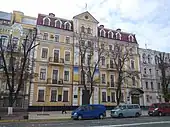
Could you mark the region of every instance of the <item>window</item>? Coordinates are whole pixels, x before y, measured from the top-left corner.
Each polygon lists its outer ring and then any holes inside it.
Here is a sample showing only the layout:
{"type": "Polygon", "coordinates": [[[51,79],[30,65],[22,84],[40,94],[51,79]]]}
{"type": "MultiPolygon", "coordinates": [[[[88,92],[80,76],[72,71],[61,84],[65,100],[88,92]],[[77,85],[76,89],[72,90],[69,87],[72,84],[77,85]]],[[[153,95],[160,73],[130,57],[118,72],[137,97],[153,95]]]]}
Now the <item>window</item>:
{"type": "Polygon", "coordinates": [[[140,108],[139,105],[134,105],[135,110],[136,109],[139,109],[140,108]]]}
{"type": "Polygon", "coordinates": [[[87,64],[90,65],[91,61],[91,55],[87,55],[87,64]]]}
{"type": "Polygon", "coordinates": [[[150,76],[152,74],[152,70],[150,69],[149,68],[150,76]]]}
{"type": "Polygon", "coordinates": [[[125,94],[121,93],[121,100],[120,98],[121,102],[124,102],[124,95],[125,94]]]}
{"type": "Polygon", "coordinates": [[[55,35],[55,42],[59,42],[59,35],[55,35]]]}
{"type": "Polygon", "coordinates": [[[114,87],[114,75],[110,75],[111,85],[111,87],[114,87]]]}
{"type": "Polygon", "coordinates": [[[121,39],[121,34],[120,33],[116,33],[116,39],[122,40],[121,39]]]}
{"type": "Polygon", "coordinates": [[[148,103],[149,101],[149,95],[146,95],[146,99],[148,103]]]}
{"type": "Polygon", "coordinates": [[[41,68],[40,71],[40,80],[45,80],[46,78],[46,69],[45,68],[41,68]]]}
{"type": "Polygon", "coordinates": [[[148,82],[145,82],[146,86],[146,89],[148,89],[148,82]]]}
{"type": "Polygon", "coordinates": [[[88,35],[89,34],[91,34],[91,29],[89,27],[87,30],[88,35]]]}
{"type": "Polygon", "coordinates": [[[51,90],[51,102],[56,102],[57,100],[57,90],[51,90]]]}
{"type": "Polygon", "coordinates": [[[44,18],[43,20],[43,24],[46,25],[50,25],[50,19],[48,18],[44,18]]]}
{"type": "Polygon", "coordinates": [[[134,61],[135,60],[131,60],[131,69],[134,69],[135,68],[134,61]]]}
{"type": "Polygon", "coordinates": [[[105,37],[105,31],[102,29],[100,32],[100,36],[103,37],[105,37]]]}
{"type": "Polygon", "coordinates": [[[55,24],[57,28],[61,28],[61,24],[59,20],[54,21],[57,23],[55,24]]]}
{"type": "Polygon", "coordinates": [[[150,65],[151,61],[151,57],[152,56],[148,55],[148,62],[150,65]]]}
{"type": "Polygon", "coordinates": [[[102,83],[106,83],[105,78],[105,74],[102,74],[102,83]]]}
{"type": "Polygon", "coordinates": [[[64,81],[69,81],[69,71],[66,71],[65,69],[64,74],[64,81]]]}
{"type": "Polygon", "coordinates": [[[1,37],[3,46],[5,46],[6,47],[8,43],[8,37],[3,35],[1,37]]]}
{"type": "Polygon", "coordinates": [[[111,102],[115,102],[115,92],[111,92],[111,102]]]}
{"type": "Polygon", "coordinates": [[[44,102],[44,90],[39,90],[38,93],[38,102],[44,102]]]}
{"type": "Polygon", "coordinates": [[[129,109],[133,109],[133,105],[127,105],[128,110],[129,109]]]}
{"type": "Polygon", "coordinates": [[[65,42],[66,40],[66,44],[70,43],[70,37],[67,36],[65,42]]]}
{"type": "Polygon", "coordinates": [[[153,90],[154,89],[153,86],[153,82],[151,82],[151,89],[153,90]]]}
{"type": "Polygon", "coordinates": [[[144,72],[146,75],[146,68],[144,68],[144,72]]]}
{"type": "Polygon", "coordinates": [[[16,50],[17,49],[18,41],[19,39],[17,37],[13,37],[12,41],[13,43],[13,49],[16,50]]]}
{"type": "Polygon", "coordinates": [[[110,31],[108,34],[108,38],[113,38],[113,32],[110,31]]]}
{"type": "Polygon", "coordinates": [[[59,50],[54,50],[54,62],[58,63],[59,61],[59,50]]]}
{"type": "Polygon", "coordinates": [[[101,49],[104,49],[104,44],[102,42],[101,47],[101,49]]]}
{"type": "Polygon", "coordinates": [[[101,60],[102,64],[102,66],[105,66],[105,57],[103,56],[101,60]]]}
{"type": "Polygon", "coordinates": [[[65,24],[65,28],[66,30],[70,30],[70,25],[67,21],[65,24]]]}
{"type": "Polygon", "coordinates": [[[102,92],[102,102],[106,102],[106,92],[102,92]]]}
{"type": "Polygon", "coordinates": [[[81,32],[85,33],[83,32],[85,32],[85,27],[83,25],[81,28],[81,32]]]}
{"type": "Polygon", "coordinates": [[[129,41],[133,42],[134,40],[134,39],[132,35],[129,35],[129,37],[128,35],[129,41]]]}
{"type": "Polygon", "coordinates": [[[59,79],[58,78],[58,70],[53,70],[53,75],[52,79],[55,80],[59,79]]]}
{"type": "Polygon", "coordinates": [[[157,76],[159,73],[159,71],[157,69],[156,72],[157,76]]]}
{"type": "Polygon", "coordinates": [[[92,45],[92,42],[91,41],[87,41],[88,48],[89,47],[93,46],[92,45]]]}
{"type": "Polygon", "coordinates": [[[91,78],[89,70],[87,73],[87,82],[90,83],[91,82],[91,78]]]}
{"type": "Polygon", "coordinates": [[[65,61],[69,62],[70,60],[70,52],[69,51],[65,51],[65,61]]]}
{"type": "Polygon", "coordinates": [[[135,78],[136,77],[132,77],[132,85],[135,86],[136,85],[135,81],[136,83],[135,78]]]}
{"type": "Polygon", "coordinates": [[[41,58],[47,59],[48,52],[48,48],[42,48],[42,51],[41,58]]]}
{"type": "Polygon", "coordinates": [[[85,46],[85,41],[83,40],[81,40],[81,46],[85,46]]]}
{"type": "Polygon", "coordinates": [[[43,38],[43,40],[48,40],[48,33],[44,33],[43,38]]]}
{"type": "Polygon", "coordinates": [[[112,51],[112,45],[109,45],[109,51],[112,51]]]}
{"type": "Polygon", "coordinates": [[[160,83],[156,84],[159,86],[157,86],[158,90],[162,88],[161,87],[160,83]]]}
{"type": "Polygon", "coordinates": [[[68,98],[69,94],[68,96],[68,90],[64,90],[63,93],[63,102],[68,102],[68,98]]]}

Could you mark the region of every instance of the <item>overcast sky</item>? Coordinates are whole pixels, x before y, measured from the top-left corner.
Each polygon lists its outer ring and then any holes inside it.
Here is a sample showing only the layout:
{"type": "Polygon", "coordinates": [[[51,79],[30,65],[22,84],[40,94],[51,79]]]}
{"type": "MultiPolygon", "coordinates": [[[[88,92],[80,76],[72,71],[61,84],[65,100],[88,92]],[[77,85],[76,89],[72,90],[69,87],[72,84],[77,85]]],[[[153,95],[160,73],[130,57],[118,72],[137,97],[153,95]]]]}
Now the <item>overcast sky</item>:
{"type": "Polygon", "coordinates": [[[114,29],[121,28],[122,31],[135,33],[140,47],[145,48],[145,44],[147,44],[147,48],[168,52],[170,52],[170,0],[1,0],[0,11],[12,12],[14,10],[22,11],[26,15],[37,17],[38,13],[47,14],[51,12],[55,14],[58,17],[70,19],[74,16],[84,11],[86,11],[85,6],[87,2],[87,9],[100,23],[98,24],[103,24],[105,27],[114,29]]]}

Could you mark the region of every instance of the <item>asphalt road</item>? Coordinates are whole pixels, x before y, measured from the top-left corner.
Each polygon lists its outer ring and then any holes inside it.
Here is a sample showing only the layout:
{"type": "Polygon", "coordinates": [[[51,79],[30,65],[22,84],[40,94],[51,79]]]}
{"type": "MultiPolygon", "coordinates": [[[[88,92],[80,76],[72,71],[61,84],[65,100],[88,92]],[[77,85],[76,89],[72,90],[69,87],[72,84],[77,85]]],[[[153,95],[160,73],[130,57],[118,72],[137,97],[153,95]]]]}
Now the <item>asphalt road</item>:
{"type": "Polygon", "coordinates": [[[111,118],[100,120],[80,120],[82,121],[74,120],[68,120],[52,122],[44,122],[46,121],[40,122],[29,122],[11,123],[0,123],[0,127],[162,127],[160,126],[166,127],[170,127],[170,116],[165,116],[167,117],[148,117],[130,118],[125,118],[119,119],[115,118],[111,118]]]}

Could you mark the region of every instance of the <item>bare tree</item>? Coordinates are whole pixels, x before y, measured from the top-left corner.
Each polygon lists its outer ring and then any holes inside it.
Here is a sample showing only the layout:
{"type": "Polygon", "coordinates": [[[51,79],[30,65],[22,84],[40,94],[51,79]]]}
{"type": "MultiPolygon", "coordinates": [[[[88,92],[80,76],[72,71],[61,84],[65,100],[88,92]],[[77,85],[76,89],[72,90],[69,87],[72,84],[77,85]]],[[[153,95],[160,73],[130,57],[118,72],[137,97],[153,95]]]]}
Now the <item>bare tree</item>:
{"type": "MultiPolygon", "coordinates": [[[[109,55],[112,60],[113,58],[113,63],[115,67],[118,77],[117,76],[116,89],[116,97],[117,105],[119,105],[122,97],[122,84],[127,81],[128,81],[129,78],[133,80],[134,79],[140,78],[139,77],[138,73],[139,72],[135,71],[134,67],[129,66],[129,64],[128,63],[133,55],[132,49],[133,47],[128,44],[121,44],[115,43],[114,48],[114,50],[108,54],[111,54],[109,55]]],[[[136,83],[136,80],[135,81],[136,83]]]]}
{"type": "Polygon", "coordinates": [[[80,34],[78,38],[78,42],[79,56],[80,60],[81,76],[81,85],[85,86],[84,87],[84,90],[83,95],[85,99],[84,102],[84,104],[88,104],[90,103],[90,99],[93,93],[94,89],[94,85],[99,82],[99,78],[96,78],[95,80],[95,73],[97,70],[98,69],[101,58],[104,52],[104,48],[100,48],[98,44],[99,39],[94,37],[90,37],[90,36],[84,34],[80,34]]]}
{"type": "Polygon", "coordinates": [[[28,34],[23,38],[21,35],[21,39],[16,39],[12,34],[10,35],[8,40],[4,39],[5,38],[0,38],[0,51],[1,63],[2,63],[1,67],[3,70],[3,77],[8,87],[9,101],[9,107],[13,107],[13,105],[15,102],[20,92],[30,78],[30,76],[34,76],[33,75],[31,72],[31,68],[30,64],[32,60],[31,59],[31,54],[33,51],[33,50],[38,44],[35,43],[36,38],[37,34],[37,30],[36,29],[34,30],[29,30],[28,34]]]}
{"type": "Polygon", "coordinates": [[[156,59],[158,63],[158,66],[161,72],[161,76],[160,80],[161,78],[161,83],[163,96],[165,100],[165,102],[169,102],[170,98],[170,93],[168,93],[168,86],[170,83],[170,76],[167,72],[169,68],[170,70],[170,65],[166,59],[166,55],[163,51],[163,53],[159,53],[159,56],[157,56],[157,59],[156,59]]]}

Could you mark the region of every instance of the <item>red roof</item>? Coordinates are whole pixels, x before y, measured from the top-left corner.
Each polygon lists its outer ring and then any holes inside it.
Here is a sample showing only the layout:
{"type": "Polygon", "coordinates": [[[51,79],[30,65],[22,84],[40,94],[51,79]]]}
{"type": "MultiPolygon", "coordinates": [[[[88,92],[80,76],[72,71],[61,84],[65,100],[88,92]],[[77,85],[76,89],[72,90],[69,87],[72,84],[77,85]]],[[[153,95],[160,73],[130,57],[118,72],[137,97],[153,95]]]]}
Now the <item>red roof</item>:
{"type": "MultiPolygon", "coordinates": [[[[99,28],[98,26],[98,36],[102,37],[100,35],[100,31],[102,28],[105,32],[105,34],[104,38],[109,38],[115,40],[123,41],[128,42],[137,43],[137,41],[135,35],[133,34],[122,32],[119,28],[119,31],[115,30],[108,29],[100,26],[99,28]],[[109,30],[110,31],[113,32],[113,38],[110,38],[108,35],[109,30]],[[116,39],[116,33],[120,33],[121,35],[121,39],[116,39]],[[133,40],[128,38],[130,37],[129,36],[133,37],[133,40]]],[[[38,14],[37,23],[37,25],[41,25],[50,27],[58,28],[56,27],[55,24],[55,20],[59,20],[63,23],[62,24],[61,28],[59,28],[57,29],[62,29],[67,30],[65,29],[64,28],[64,23],[66,22],[70,22],[71,24],[71,29],[68,31],[73,31],[73,22],[72,20],[68,20],[60,18],[50,16],[42,14],[38,14]],[[43,18],[44,18],[47,17],[49,18],[51,22],[50,21],[50,25],[44,25],[43,22],[43,18]]]]}

